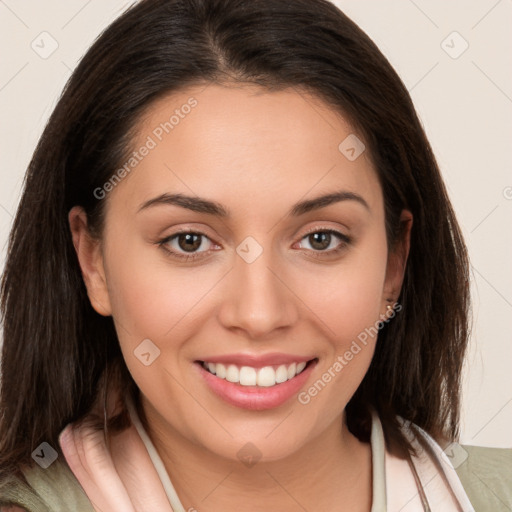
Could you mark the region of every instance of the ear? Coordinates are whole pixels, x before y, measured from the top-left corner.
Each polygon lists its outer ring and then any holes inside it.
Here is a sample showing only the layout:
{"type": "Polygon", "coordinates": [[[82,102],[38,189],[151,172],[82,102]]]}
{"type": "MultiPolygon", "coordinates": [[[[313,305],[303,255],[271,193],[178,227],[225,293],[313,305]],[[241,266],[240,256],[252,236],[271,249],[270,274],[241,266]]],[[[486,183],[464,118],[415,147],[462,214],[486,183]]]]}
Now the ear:
{"type": "Polygon", "coordinates": [[[384,305],[396,302],[400,293],[405,273],[407,259],[409,254],[411,230],[413,222],[413,217],[411,211],[403,209],[401,213],[400,218],[400,231],[399,238],[389,252],[383,294],[383,303],[384,305]]]}
{"type": "Polygon", "coordinates": [[[103,263],[103,256],[100,241],[92,236],[88,228],[87,215],[82,206],[76,206],[69,211],[68,220],[72,236],[72,239],[87,290],[89,299],[94,309],[100,314],[104,316],[110,316],[112,313],[103,263]]]}

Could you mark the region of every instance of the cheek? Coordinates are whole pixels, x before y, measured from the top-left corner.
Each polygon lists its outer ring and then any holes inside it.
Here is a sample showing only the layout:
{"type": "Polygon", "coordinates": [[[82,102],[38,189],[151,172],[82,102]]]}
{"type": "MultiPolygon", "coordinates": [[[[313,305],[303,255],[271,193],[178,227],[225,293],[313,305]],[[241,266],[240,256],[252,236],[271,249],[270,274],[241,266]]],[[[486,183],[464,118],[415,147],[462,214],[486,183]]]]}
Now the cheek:
{"type": "Polygon", "coordinates": [[[215,269],[181,267],[174,262],[169,262],[166,258],[164,250],[151,246],[139,239],[128,244],[129,237],[118,237],[112,244],[108,259],[108,273],[109,293],[114,318],[124,332],[133,342],[145,338],[161,339],[172,331],[180,331],[183,318],[188,320],[194,316],[196,308],[201,299],[215,284],[218,279],[215,269]]]}
{"type": "Polygon", "coordinates": [[[341,348],[365,329],[379,320],[379,316],[382,312],[382,296],[386,269],[387,251],[385,239],[377,235],[374,240],[370,240],[362,246],[356,248],[334,267],[312,270],[308,272],[302,272],[301,282],[303,283],[301,297],[311,309],[326,325],[329,338],[336,339],[341,348]]]}
{"type": "Polygon", "coordinates": [[[385,238],[377,234],[373,239],[368,239],[364,246],[360,246],[337,267],[308,277],[303,297],[304,301],[319,318],[324,326],[324,332],[330,345],[318,369],[317,380],[299,396],[299,403],[310,404],[319,411],[332,411],[322,420],[327,422],[344,408],[361,383],[373,357],[382,307],[382,296],[386,270],[387,248],[385,238]]]}
{"type": "Polygon", "coordinates": [[[165,396],[175,403],[179,402],[179,387],[173,385],[174,381],[164,369],[168,369],[181,382],[180,368],[174,363],[197,328],[194,307],[211,286],[212,277],[199,279],[195,272],[193,276],[184,270],[179,271],[166,261],[163,252],[145,242],[120,235],[111,239],[108,254],[106,272],[113,317],[124,360],[132,376],[143,393],[157,403],[165,389],[165,396]]]}

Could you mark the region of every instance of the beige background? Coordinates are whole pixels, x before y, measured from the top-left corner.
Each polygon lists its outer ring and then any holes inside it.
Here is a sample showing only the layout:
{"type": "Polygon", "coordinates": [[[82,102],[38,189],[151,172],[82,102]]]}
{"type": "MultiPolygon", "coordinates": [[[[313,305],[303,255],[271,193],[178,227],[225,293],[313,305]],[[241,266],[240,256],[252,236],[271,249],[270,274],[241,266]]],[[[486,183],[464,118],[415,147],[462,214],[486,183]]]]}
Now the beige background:
{"type": "MultiPolygon", "coordinates": [[[[512,51],[512,0],[446,1],[440,0],[337,0],[336,4],[371,36],[398,72],[410,91],[440,164],[469,247],[473,267],[474,327],[464,384],[464,401],[461,443],[503,447],[512,447],[512,274],[512,150],[512,67],[509,62],[512,51]]],[[[97,35],[131,3],[120,0],[0,0],[0,113],[2,121],[0,127],[1,166],[0,171],[0,270],[5,260],[5,245],[20,193],[24,172],[43,128],[71,71],[97,35]],[[38,54],[52,49],[52,45],[59,45],[51,55],[44,59],[38,54]]]]}

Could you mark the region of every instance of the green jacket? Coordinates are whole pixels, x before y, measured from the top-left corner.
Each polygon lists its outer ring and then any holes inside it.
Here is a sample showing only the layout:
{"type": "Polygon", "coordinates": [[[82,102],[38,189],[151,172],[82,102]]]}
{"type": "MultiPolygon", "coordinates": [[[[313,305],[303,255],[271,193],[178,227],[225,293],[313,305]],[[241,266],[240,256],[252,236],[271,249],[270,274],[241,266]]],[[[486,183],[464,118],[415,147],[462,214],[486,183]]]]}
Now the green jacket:
{"type": "MultiPolygon", "coordinates": [[[[49,468],[45,469],[35,466],[25,473],[29,486],[17,479],[12,478],[8,481],[0,482],[0,505],[16,504],[30,512],[94,512],[93,507],[65,461],[59,458],[49,468]]],[[[468,453],[468,457],[456,470],[463,486],[476,512],[512,512],[512,449],[501,449],[462,445],[468,453]]]]}

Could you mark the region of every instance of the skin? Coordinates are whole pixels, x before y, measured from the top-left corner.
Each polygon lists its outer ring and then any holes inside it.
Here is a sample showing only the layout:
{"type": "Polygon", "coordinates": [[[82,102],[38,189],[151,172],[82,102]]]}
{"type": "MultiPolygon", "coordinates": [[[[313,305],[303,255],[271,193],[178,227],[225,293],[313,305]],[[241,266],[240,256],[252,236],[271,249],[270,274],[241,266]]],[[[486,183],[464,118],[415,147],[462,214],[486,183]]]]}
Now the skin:
{"type": "MultiPolygon", "coordinates": [[[[308,390],[365,329],[375,324],[386,311],[386,300],[398,298],[407,258],[412,217],[408,211],[401,212],[406,235],[391,254],[387,247],[382,190],[367,150],[351,162],[337,148],[353,130],[344,118],[318,99],[292,88],[273,93],[254,86],[221,86],[212,84],[175,93],[155,102],[140,120],[132,148],[139,148],[157,126],[193,96],[199,103],[106,197],[106,222],[101,241],[89,237],[85,213],[77,206],[69,212],[70,227],[91,303],[98,313],[113,316],[126,364],[140,389],[151,436],[186,510],[191,506],[199,511],[328,510],[368,511],[371,507],[371,449],[347,430],[344,409],[369,367],[377,341],[375,337],[305,406],[294,397],[278,408],[262,411],[244,410],[224,402],[199,379],[194,361],[229,353],[264,354],[278,351],[319,359],[304,389],[308,390]],[[158,205],[138,211],[140,204],[165,192],[197,196],[221,203],[231,214],[224,218],[171,205],[158,205]],[[188,262],[171,257],[157,242],[176,233],[180,227],[207,235],[199,249],[200,257],[188,262]],[[341,190],[360,195],[368,205],[346,199],[296,217],[287,213],[296,202],[341,190]],[[135,348],[147,337],[162,351],[150,366],[144,366],[134,355],[135,348]],[[342,248],[330,256],[316,246],[309,232],[321,233],[331,229],[351,238],[348,244],[333,235],[327,249],[342,248]],[[250,235],[264,251],[250,264],[236,253],[237,246],[250,235]],[[262,458],[250,469],[240,462],[236,453],[249,441],[258,448],[262,458]]],[[[169,249],[187,254],[176,238],[166,244],[169,249]]]]}

